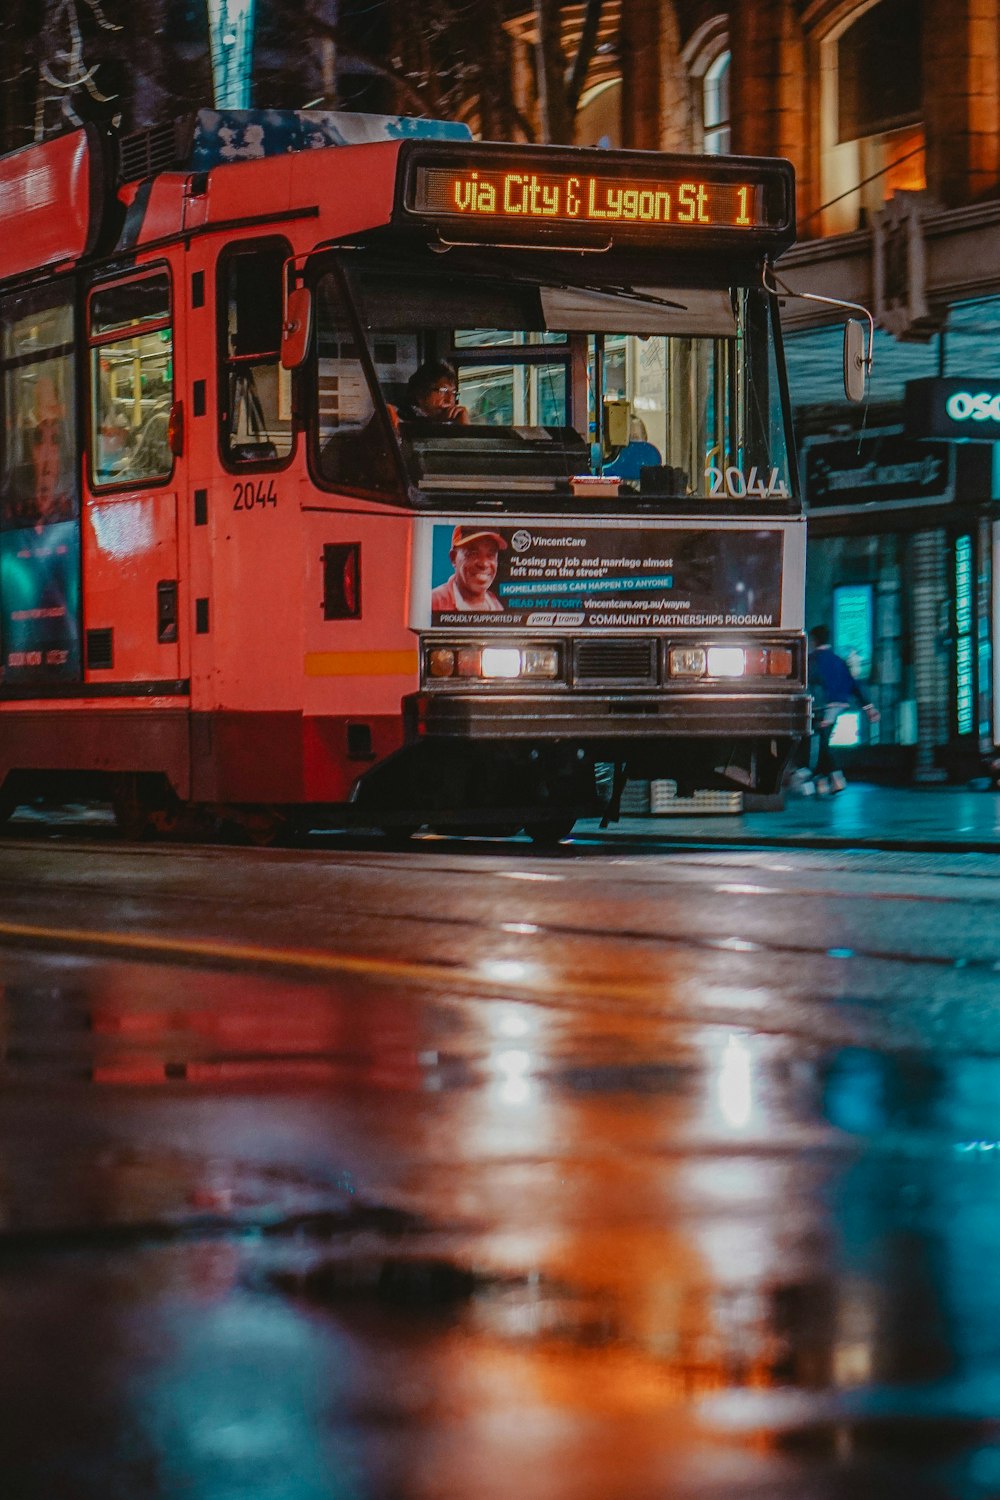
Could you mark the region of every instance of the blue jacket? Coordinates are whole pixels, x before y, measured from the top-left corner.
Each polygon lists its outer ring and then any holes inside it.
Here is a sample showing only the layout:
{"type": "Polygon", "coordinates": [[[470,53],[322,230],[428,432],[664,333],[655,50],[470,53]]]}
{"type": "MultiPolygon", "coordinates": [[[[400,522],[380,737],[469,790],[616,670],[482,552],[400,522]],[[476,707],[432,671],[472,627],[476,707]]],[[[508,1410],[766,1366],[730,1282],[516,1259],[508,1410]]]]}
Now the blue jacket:
{"type": "Polygon", "coordinates": [[[852,675],[845,661],[828,646],[822,646],[810,652],[808,662],[809,686],[817,700],[823,704],[841,703],[846,705],[853,700],[864,706],[870,701],[857,681],[852,675]]]}

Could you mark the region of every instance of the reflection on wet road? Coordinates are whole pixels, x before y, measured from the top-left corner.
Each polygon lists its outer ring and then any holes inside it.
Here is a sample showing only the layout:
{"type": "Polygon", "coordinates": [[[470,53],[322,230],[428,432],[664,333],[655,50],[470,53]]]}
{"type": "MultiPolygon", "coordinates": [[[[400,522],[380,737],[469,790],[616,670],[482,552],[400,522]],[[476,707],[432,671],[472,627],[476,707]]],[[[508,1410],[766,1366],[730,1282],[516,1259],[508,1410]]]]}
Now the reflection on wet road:
{"type": "Polygon", "coordinates": [[[1000,1006],[1000,871],[988,860],[754,854],[631,858],[413,856],[0,848],[0,1458],[11,1498],[263,1500],[643,1500],[662,1497],[949,1496],[980,1500],[1000,1494],[1000,1006]]]}

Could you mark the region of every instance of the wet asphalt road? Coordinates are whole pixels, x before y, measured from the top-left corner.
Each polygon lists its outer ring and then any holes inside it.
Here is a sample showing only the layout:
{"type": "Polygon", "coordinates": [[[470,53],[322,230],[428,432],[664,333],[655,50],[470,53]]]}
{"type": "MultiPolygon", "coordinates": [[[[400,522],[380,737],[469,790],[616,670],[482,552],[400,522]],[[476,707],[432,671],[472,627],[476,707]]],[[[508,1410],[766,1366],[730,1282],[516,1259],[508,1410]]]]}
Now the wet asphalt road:
{"type": "Polygon", "coordinates": [[[411,853],[355,844],[292,853],[86,844],[0,843],[0,1492],[6,1500],[468,1500],[644,1500],[648,1497],[996,1497],[1000,1488],[1000,864],[995,855],[573,849],[422,841],[411,853]]]}

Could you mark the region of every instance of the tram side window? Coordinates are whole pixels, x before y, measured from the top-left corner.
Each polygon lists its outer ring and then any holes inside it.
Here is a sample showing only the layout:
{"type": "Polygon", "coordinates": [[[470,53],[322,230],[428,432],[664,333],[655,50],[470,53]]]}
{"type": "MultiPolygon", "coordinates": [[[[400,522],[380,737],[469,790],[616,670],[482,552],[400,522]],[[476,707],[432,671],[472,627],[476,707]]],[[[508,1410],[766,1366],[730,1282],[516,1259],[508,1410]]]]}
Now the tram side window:
{"type": "Polygon", "coordinates": [[[2,415],[0,482],[0,672],[4,685],[44,689],[49,684],[79,682],[82,674],[80,603],[80,501],[77,451],[73,305],[66,290],[55,288],[15,294],[0,300],[0,411],[2,415]]]}
{"type": "Polygon", "coordinates": [[[265,245],[255,242],[225,257],[220,270],[220,315],[225,322],[222,331],[223,363],[220,399],[222,453],[227,464],[232,467],[285,459],[292,452],[292,419],[291,374],[280,365],[283,266],[290,251],[283,243],[265,245]]]}
{"type": "Polygon", "coordinates": [[[318,435],[318,467],[321,480],[337,488],[374,494],[399,494],[400,484],[395,454],[388,435],[384,418],[378,414],[354,334],[331,276],[320,281],[317,298],[317,362],[315,431],[318,435]]]}
{"type": "Polygon", "coordinates": [[[3,304],[2,374],[4,430],[1,522],[4,529],[43,525],[75,518],[80,510],[74,458],[75,384],[72,348],[73,319],[71,302],[49,296],[12,297],[3,304]]]}
{"type": "Polygon", "coordinates": [[[163,271],[131,280],[93,288],[88,302],[88,333],[91,367],[90,412],[90,458],[94,486],[127,485],[168,478],[174,463],[167,436],[173,396],[173,352],[169,278],[163,271]]]}

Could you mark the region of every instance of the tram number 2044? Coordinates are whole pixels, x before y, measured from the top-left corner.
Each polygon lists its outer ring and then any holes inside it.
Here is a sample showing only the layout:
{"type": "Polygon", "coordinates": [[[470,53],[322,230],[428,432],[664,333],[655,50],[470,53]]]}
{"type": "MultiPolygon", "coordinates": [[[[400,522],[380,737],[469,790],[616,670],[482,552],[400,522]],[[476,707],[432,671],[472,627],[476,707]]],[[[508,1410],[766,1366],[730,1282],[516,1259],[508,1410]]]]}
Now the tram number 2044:
{"type": "Polygon", "coordinates": [[[724,468],[708,467],[704,472],[710,498],[752,498],[756,499],[789,498],[789,487],[775,466],[765,478],[766,471],[758,471],[757,466],[753,466],[747,475],[742,469],[735,467],[724,468]]]}
{"type": "Polygon", "coordinates": [[[235,483],[233,489],[233,507],[234,511],[253,512],[257,507],[277,506],[277,493],[273,479],[256,481],[250,480],[235,483]]]}

